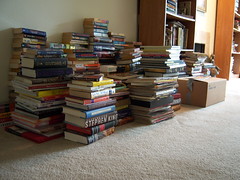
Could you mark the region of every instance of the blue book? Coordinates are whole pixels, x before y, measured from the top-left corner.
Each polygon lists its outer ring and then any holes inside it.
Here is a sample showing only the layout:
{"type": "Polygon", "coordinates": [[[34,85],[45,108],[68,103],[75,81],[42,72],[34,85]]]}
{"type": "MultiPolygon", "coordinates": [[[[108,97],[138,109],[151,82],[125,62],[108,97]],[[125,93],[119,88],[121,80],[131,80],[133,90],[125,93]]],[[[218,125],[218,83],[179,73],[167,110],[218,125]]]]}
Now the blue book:
{"type": "Polygon", "coordinates": [[[115,105],[110,105],[112,106],[108,106],[92,110],[90,110],[86,111],[75,108],[70,107],[66,106],[63,107],[63,113],[69,114],[77,117],[85,118],[89,118],[101,115],[107,113],[115,111],[116,108],[115,105]]]}
{"type": "Polygon", "coordinates": [[[19,33],[28,34],[40,36],[46,37],[46,32],[44,31],[37,30],[25,28],[14,28],[13,31],[14,34],[21,34],[19,33]]]}

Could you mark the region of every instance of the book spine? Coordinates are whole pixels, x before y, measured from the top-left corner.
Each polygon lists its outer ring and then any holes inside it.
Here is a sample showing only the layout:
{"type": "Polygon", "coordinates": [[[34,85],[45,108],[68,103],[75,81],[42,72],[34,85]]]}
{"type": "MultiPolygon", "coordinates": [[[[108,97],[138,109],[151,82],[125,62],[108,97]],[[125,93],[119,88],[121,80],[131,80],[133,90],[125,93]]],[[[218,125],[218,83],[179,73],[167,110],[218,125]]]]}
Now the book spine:
{"type": "Polygon", "coordinates": [[[91,99],[93,99],[104,96],[107,96],[115,93],[115,88],[110,88],[108,89],[103,90],[94,92],[91,93],[91,99]]]}
{"type": "Polygon", "coordinates": [[[104,101],[109,100],[109,96],[105,96],[101,97],[93,99],[87,99],[83,100],[83,105],[85,105],[93,103],[100,102],[104,101]]]}
{"type": "Polygon", "coordinates": [[[113,80],[111,79],[107,80],[105,80],[97,82],[92,82],[92,85],[95,86],[100,86],[104,85],[113,84],[113,80]]]}
{"type": "Polygon", "coordinates": [[[107,136],[112,135],[110,134],[114,133],[115,129],[115,127],[112,127],[96,134],[91,135],[93,136],[89,136],[87,137],[88,141],[88,144],[90,144],[107,136]]]}
{"type": "Polygon", "coordinates": [[[12,118],[8,117],[9,118],[0,118],[0,124],[3,123],[8,122],[12,122],[13,121],[12,118]]]}
{"type": "Polygon", "coordinates": [[[110,105],[112,106],[109,106],[93,110],[87,111],[85,111],[86,118],[90,118],[96,116],[110,112],[115,111],[116,108],[115,105],[110,105]]]}
{"type": "Polygon", "coordinates": [[[63,67],[67,67],[67,58],[35,58],[34,61],[34,68],[52,68],[57,67],[55,68],[60,67],[58,68],[63,67]]]}
{"type": "Polygon", "coordinates": [[[48,68],[50,69],[38,69],[34,70],[36,71],[36,78],[43,78],[47,77],[60,76],[68,75],[72,74],[73,70],[72,72],[72,68],[50,68],[52,69],[48,68]]]}
{"type": "Polygon", "coordinates": [[[3,112],[5,113],[0,113],[0,118],[7,118],[11,116],[11,112],[3,112]]]}
{"type": "Polygon", "coordinates": [[[102,124],[112,121],[116,120],[118,119],[118,115],[117,111],[112,111],[114,112],[104,114],[94,117],[86,119],[85,124],[85,128],[87,128],[102,124]]]}
{"type": "Polygon", "coordinates": [[[27,34],[29,34],[41,36],[45,37],[46,36],[46,32],[37,30],[30,29],[26,28],[22,28],[22,33],[27,34]]]}
{"type": "Polygon", "coordinates": [[[69,91],[67,87],[67,89],[65,88],[63,89],[56,89],[43,91],[39,91],[37,95],[39,96],[37,97],[55,96],[54,95],[68,94],[68,90],[69,91]]]}
{"type": "Polygon", "coordinates": [[[92,104],[87,105],[89,110],[97,109],[98,108],[112,105],[116,104],[116,100],[115,99],[110,99],[110,100],[94,103],[90,103],[92,104]]]}
{"type": "Polygon", "coordinates": [[[61,49],[60,51],[56,50],[38,50],[37,53],[37,55],[62,55],[63,53],[63,52],[61,49]]]}
{"type": "Polygon", "coordinates": [[[81,128],[81,127],[69,124],[66,124],[66,129],[72,130],[74,131],[88,135],[92,135],[100,132],[112,127],[116,126],[118,122],[119,121],[115,120],[113,121],[112,121],[102,124],[92,127],[88,128],[81,128]]]}

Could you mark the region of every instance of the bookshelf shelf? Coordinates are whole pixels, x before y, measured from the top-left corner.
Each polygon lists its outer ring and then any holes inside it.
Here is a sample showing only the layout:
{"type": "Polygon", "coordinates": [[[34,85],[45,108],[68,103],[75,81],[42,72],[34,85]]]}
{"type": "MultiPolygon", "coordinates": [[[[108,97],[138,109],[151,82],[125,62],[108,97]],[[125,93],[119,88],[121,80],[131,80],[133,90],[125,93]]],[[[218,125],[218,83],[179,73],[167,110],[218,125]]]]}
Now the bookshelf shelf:
{"type": "Polygon", "coordinates": [[[239,30],[235,28],[233,28],[234,32],[240,32],[240,30],[239,30]]]}
{"type": "Polygon", "coordinates": [[[183,16],[183,15],[174,14],[170,12],[166,12],[167,16],[167,19],[177,20],[182,21],[186,21],[195,22],[195,19],[183,16]]]}
{"type": "Polygon", "coordinates": [[[235,12],[235,18],[239,18],[240,20],[240,14],[237,12],[235,12]]]}
{"type": "Polygon", "coordinates": [[[240,52],[232,52],[232,55],[240,55],[240,52]]]}
{"type": "Polygon", "coordinates": [[[182,49],[187,49],[194,50],[195,19],[196,15],[196,0],[188,0],[190,1],[182,0],[178,0],[176,5],[176,9],[171,10],[166,8],[169,8],[168,0],[151,0],[151,2],[148,0],[138,0],[138,41],[140,41],[145,45],[157,46],[172,45],[180,45],[182,49]],[[186,2],[190,3],[189,4],[188,9],[189,15],[185,15],[177,14],[176,10],[178,9],[177,5],[181,4],[186,2]],[[175,28],[175,24],[172,23],[177,23],[177,28],[175,28]]]}

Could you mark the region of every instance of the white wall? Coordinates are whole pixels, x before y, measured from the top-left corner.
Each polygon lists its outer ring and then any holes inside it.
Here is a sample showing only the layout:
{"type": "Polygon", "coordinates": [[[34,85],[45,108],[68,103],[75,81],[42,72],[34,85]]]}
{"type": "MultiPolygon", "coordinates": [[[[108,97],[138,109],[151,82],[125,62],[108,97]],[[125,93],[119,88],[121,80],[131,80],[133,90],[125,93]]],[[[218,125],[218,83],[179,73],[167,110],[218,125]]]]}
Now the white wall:
{"type": "Polygon", "coordinates": [[[91,17],[95,17],[109,20],[109,30],[113,32],[122,33],[126,34],[126,40],[132,41],[136,40],[137,30],[137,0],[43,0],[39,1],[33,0],[0,0],[0,103],[8,101],[8,76],[9,60],[11,56],[11,43],[12,33],[11,28],[23,27],[41,30],[47,32],[48,40],[50,41],[61,42],[61,38],[62,32],[83,32],[82,22],[84,18],[91,17]]]}
{"type": "Polygon", "coordinates": [[[208,53],[206,54],[210,55],[213,53],[214,47],[215,29],[216,10],[216,6],[217,0],[208,0],[207,3],[207,10],[205,13],[198,11],[197,10],[196,19],[195,38],[195,42],[198,43],[204,43],[206,44],[205,49],[205,53],[208,53]]]}

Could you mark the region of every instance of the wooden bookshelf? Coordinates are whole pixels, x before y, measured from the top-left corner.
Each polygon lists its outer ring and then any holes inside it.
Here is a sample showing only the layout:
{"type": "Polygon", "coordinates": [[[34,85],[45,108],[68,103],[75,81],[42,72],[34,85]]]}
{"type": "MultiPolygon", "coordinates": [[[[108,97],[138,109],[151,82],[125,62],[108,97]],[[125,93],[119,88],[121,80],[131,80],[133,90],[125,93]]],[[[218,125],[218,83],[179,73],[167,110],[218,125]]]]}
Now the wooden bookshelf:
{"type": "MultiPolygon", "coordinates": [[[[167,5],[167,0],[138,0],[138,41],[141,41],[145,45],[152,45],[161,46],[166,45],[166,34],[167,24],[171,21],[177,21],[181,23],[187,31],[186,41],[184,45],[184,49],[190,49],[188,50],[194,49],[194,38],[195,28],[196,6],[196,0],[189,0],[190,4],[190,10],[191,14],[183,15],[176,13],[171,12],[166,9],[167,5]]],[[[178,0],[177,4],[184,1],[186,2],[186,0],[178,0]]],[[[168,30],[168,32],[174,32],[169,30],[168,30]]]]}
{"type": "Polygon", "coordinates": [[[240,31],[238,28],[234,27],[234,20],[236,19],[240,19],[239,9],[235,11],[235,0],[220,0],[222,1],[217,1],[217,12],[216,21],[215,42],[214,50],[215,58],[215,62],[217,66],[221,69],[220,73],[217,77],[229,79],[230,77],[230,72],[235,69],[240,69],[237,67],[231,67],[231,58],[233,55],[235,63],[233,61],[233,66],[239,66],[240,56],[240,31]],[[239,45],[236,49],[236,52],[233,51],[233,42],[239,45]]]}

